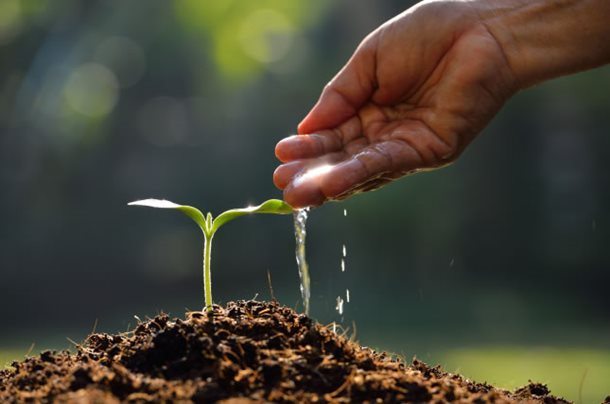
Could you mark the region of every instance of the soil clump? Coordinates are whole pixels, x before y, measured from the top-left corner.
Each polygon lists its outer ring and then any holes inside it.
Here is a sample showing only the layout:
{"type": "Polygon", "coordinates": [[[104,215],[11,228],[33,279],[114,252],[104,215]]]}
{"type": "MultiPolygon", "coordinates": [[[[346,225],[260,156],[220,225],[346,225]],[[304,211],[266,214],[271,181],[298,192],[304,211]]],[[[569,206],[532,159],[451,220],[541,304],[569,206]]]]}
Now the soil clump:
{"type": "Polygon", "coordinates": [[[419,402],[567,403],[564,399],[553,397],[545,385],[532,383],[513,392],[502,390],[485,383],[477,383],[414,360],[410,365],[396,358],[362,346],[316,323],[309,318],[275,302],[241,301],[228,303],[226,307],[214,306],[212,312],[189,312],[184,319],[174,319],[164,313],[138,324],[133,331],[116,335],[93,333],[73,353],[66,351],[48,351],[13,364],[11,369],[0,370],[0,402],[98,402],[107,403],[130,402],[184,402],[238,404],[270,402],[291,403],[315,402],[320,403],[396,403],[419,402]]]}

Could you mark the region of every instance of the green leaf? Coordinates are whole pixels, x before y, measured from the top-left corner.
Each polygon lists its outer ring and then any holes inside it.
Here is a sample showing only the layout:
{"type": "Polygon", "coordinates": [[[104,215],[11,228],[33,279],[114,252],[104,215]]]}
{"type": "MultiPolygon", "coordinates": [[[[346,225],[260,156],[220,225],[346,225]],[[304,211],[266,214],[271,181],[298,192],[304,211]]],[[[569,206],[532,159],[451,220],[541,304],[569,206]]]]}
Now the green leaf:
{"type": "Polygon", "coordinates": [[[206,225],[206,219],[203,213],[199,210],[191,206],[185,205],[180,205],[167,200],[153,199],[147,199],[143,200],[140,200],[128,203],[129,206],[142,206],[155,208],[179,210],[180,211],[197,223],[202,230],[207,236],[208,233],[208,229],[206,225]]]}
{"type": "Polygon", "coordinates": [[[288,204],[281,200],[275,199],[270,199],[257,206],[252,206],[244,208],[228,210],[222,213],[214,219],[210,234],[213,234],[222,226],[228,222],[244,215],[251,214],[290,214],[293,212],[293,208],[288,204]]]}

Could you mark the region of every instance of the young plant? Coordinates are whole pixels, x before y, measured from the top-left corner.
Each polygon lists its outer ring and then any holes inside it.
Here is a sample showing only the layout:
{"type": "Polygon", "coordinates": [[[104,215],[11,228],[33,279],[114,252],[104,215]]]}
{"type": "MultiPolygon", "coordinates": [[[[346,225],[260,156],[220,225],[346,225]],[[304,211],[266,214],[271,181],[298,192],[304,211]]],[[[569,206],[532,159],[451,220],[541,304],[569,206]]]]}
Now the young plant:
{"type": "Polygon", "coordinates": [[[210,311],[213,303],[212,296],[211,269],[211,250],[213,237],[220,227],[229,222],[241,216],[249,214],[291,214],[293,211],[292,207],[283,201],[276,199],[270,199],[257,206],[251,206],[244,208],[227,210],[219,215],[214,219],[211,213],[204,214],[198,209],[194,207],[185,205],[180,205],[167,200],[151,199],[146,199],[129,203],[130,206],[143,206],[157,208],[178,210],[193,220],[199,226],[203,233],[204,239],[203,262],[204,288],[205,307],[210,311]]]}

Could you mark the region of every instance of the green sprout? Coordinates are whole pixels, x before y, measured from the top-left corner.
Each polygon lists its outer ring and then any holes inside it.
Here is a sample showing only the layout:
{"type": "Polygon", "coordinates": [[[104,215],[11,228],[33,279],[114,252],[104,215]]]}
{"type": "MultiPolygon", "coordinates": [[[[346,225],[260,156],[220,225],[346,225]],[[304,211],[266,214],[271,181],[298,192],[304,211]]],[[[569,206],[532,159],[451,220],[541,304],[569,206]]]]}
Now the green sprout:
{"type": "Polygon", "coordinates": [[[193,220],[199,226],[203,233],[204,237],[203,264],[205,306],[208,311],[212,309],[213,302],[212,297],[211,268],[211,250],[213,237],[219,228],[225,224],[241,216],[249,214],[291,214],[293,211],[292,207],[283,201],[276,199],[270,199],[257,206],[251,206],[244,208],[227,210],[219,215],[214,219],[211,213],[204,214],[198,209],[194,207],[185,205],[180,205],[167,200],[151,199],[146,199],[129,203],[130,206],[143,206],[157,208],[178,210],[193,220]]]}

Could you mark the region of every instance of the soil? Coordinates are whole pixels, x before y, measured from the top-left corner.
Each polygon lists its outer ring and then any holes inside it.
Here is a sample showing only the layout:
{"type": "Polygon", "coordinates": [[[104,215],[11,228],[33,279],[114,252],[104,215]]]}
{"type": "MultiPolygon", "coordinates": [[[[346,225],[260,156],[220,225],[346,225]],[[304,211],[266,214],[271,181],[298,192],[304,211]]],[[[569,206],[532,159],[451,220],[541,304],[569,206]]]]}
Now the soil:
{"type": "Polygon", "coordinates": [[[476,383],[416,360],[409,364],[383,353],[378,353],[349,340],[305,316],[275,302],[241,301],[228,303],[226,307],[215,306],[211,312],[189,312],[184,319],[173,319],[164,313],[141,323],[131,332],[116,335],[93,333],[72,353],[68,351],[48,351],[12,364],[12,369],[0,370],[0,402],[77,402],[85,403],[150,402],[169,401],[235,404],[270,402],[292,403],[313,402],[323,403],[484,402],[507,403],[517,402],[546,403],[566,403],[563,399],[551,396],[545,385],[532,383],[513,392],[502,390],[485,383],[476,383]]]}

